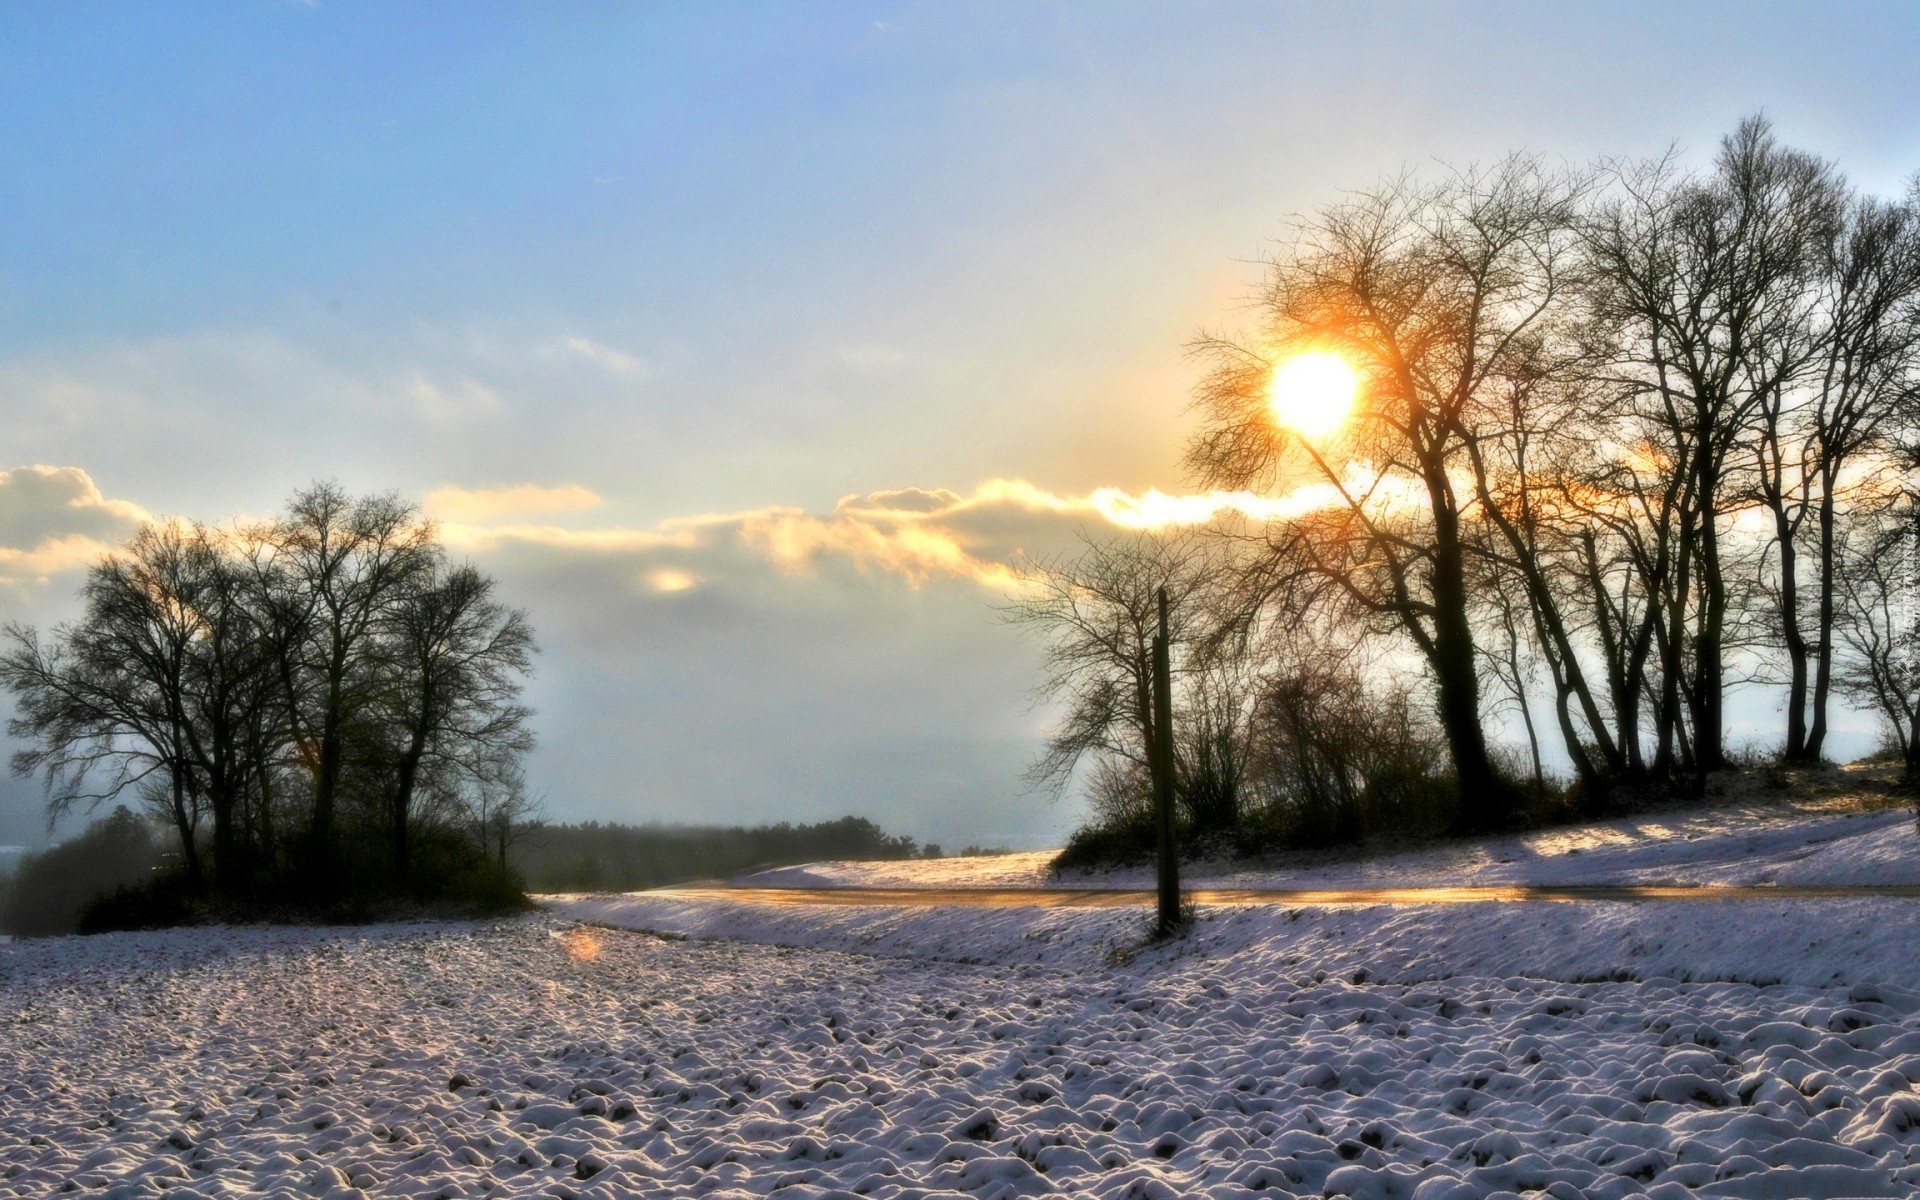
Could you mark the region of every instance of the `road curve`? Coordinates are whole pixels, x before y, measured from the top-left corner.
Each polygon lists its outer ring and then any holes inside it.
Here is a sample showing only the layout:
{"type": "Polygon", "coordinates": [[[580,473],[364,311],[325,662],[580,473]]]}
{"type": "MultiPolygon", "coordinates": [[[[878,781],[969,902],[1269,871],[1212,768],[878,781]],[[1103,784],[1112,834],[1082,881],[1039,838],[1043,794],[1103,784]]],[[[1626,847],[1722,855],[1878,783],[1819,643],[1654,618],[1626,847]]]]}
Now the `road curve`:
{"type": "MultiPolygon", "coordinates": [[[[1920,898],[1920,885],[1804,885],[1712,886],[1619,884],[1615,885],[1521,885],[1315,889],[1196,888],[1183,893],[1188,902],[1203,906],[1267,905],[1290,906],[1467,904],[1493,902],[1635,902],[1668,901],[1707,902],[1867,898],[1920,898]]],[[[689,886],[656,889],[644,894],[670,898],[786,906],[1115,908],[1153,904],[1156,894],[1150,889],[882,888],[802,888],[689,886]]]]}

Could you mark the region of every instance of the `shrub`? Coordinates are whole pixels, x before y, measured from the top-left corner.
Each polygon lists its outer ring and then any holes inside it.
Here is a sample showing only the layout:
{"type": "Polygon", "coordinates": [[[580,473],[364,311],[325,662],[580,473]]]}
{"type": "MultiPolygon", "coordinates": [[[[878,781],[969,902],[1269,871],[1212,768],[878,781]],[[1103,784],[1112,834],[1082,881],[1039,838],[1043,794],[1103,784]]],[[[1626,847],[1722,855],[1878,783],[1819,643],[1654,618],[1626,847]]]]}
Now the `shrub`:
{"type": "Polygon", "coordinates": [[[1407,685],[1372,686],[1350,667],[1299,665],[1269,680],[1254,716],[1251,752],[1254,788],[1261,801],[1260,825],[1280,847],[1311,847],[1350,843],[1387,832],[1428,837],[1449,827],[1458,800],[1443,737],[1407,685]]]}
{"type": "Polygon", "coordinates": [[[1091,823],[1075,831],[1050,865],[1053,871],[1089,870],[1136,863],[1151,856],[1156,850],[1156,831],[1150,821],[1130,821],[1119,824],[1091,823]]]}
{"type": "MultiPolygon", "coordinates": [[[[1459,801],[1443,736],[1407,684],[1372,685],[1350,666],[1297,663],[1267,676],[1255,693],[1249,719],[1236,727],[1213,713],[1182,740],[1183,838],[1200,838],[1206,849],[1248,853],[1349,844],[1386,834],[1413,837],[1439,836],[1451,827],[1459,801]],[[1230,729],[1238,744],[1222,741],[1230,729]]],[[[1093,820],[1074,834],[1054,863],[1055,870],[1096,868],[1140,861],[1154,853],[1155,840],[1147,772],[1136,761],[1110,758],[1099,761],[1089,779],[1088,800],[1093,820]]]]}
{"type": "Polygon", "coordinates": [[[85,904],[78,916],[74,930],[82,934],[163,928],[192,923],[207,915],[195,902],[195,896],[184,875],[174,871],[162,871],[143,881],[122,886],[96,896],[85,904]]]}

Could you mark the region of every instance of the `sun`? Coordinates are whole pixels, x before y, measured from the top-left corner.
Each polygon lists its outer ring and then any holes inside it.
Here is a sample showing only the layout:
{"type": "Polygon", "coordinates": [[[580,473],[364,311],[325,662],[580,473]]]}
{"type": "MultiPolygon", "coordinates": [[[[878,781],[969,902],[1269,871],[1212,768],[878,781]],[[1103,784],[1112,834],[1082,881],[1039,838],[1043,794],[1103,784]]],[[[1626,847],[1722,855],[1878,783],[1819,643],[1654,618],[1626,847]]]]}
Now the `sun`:
{"type": "Polygon", "coordinates": [[[1288,359],[1274,370],[1269,387],[1269,401],[1275,421],[1307,438],[1324,437],[1339,428],[1351,411],[1360,386],[1359,375],[1349,362],[1338,354],[1325,351],[1309,351],[1288,359]]]}

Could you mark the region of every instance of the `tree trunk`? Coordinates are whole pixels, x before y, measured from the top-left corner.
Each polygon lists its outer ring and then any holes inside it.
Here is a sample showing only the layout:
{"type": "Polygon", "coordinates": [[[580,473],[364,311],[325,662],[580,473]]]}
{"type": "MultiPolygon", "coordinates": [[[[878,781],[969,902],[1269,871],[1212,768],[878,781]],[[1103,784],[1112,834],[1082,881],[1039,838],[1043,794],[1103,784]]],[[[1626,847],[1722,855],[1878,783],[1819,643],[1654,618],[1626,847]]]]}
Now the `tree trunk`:
{"type": "Polygon", "coordinates": [[[234,799],[229,789],[218,787],[210,789],[209,799],[214,823],[213,836],[214,865],[216,889],[223,895],[231,897],[238,893],[242,866],[242,857],[236,845],[234,815],[234,799]]]}
{"type": "Polygon", "coordinates": [[[1789,664],[1789,681],[1786,705],[1787,725],[1785,756],[1789,761],[1806,761],[1818,757],[1818,751],[1810,749],[1807,720],[1809,673],[1809,649],[1798,619],[1797,551],[1793,541],[1794,531],[1782,506],[1776,505],[1774,510],[1777,538],[1780,550],[1780,613],[1782,640],[1789,664]]]}
{"type": "Polygon", "coordinates": [[[183,860],[192,892],[200,892],[204,885],[204,873],[197,843],[195,824],[191,819],[186,799],[185,769],[177,763],[171,769],[172,812],[181,845],[183,860]]]}
{"type": "Polygon", "coordinates": [[[1508,665],[1515,681],[1515,695],[1528,740],[1533,782],[1537,791],[1545,793],[1544,768],[1540,741],[1526,693],[1521,665],[1518,654],[1517,641],[1509,624],[1508,665]]]}
{"type": "Polygon", "coordinates": [[[402,888],[407,885],[410,866],[410,810],[425,742],[424,728],[415,727],[408,748],[399,765],[390,815],[390,842],[396,884],[402,888]]]}
{"type": "Polygon", "coordinates": [[[1435,677],[1438,716],[1453,760],[1459,793],[1458,824],[1462,832],[1480,832],[1503,828],[1512,813],[1515,796],[1493,768],[1480,718],[1478,666],[1468,614],[1463,558],[1455,515],[1436,504],[1436,531],[1432,594],[1434,616],[1429,657],[1435,677]]]}
{"type": "Polygon", "coordinates": [[[1656,629],[1661,668],[1661,686],[1659,712],[1659,733],[1654,774],[1664,779],[1691,766],[1685,743],[1682,683],[1685,667],[1685,618],[1686,598],[1691,588],[1691,532],[1683,526],[1678,545],[1675,577],[1659,598],[1666,611],[1656,629]]]}
{"type": "Polygon", "coordinates": [[[1166,590],[1163,586],[1158,593],[1159,629],[1153,641],[1153,703],[1154,725],[1149,762],[1153,785],[1157,838],[1157,925],[1162,936],[1173,933],[1181,923],[1175,802],[1175,771],[1166,590]]]}
{"type": "Polygon", "coordinates": [[[315,881],[325,891],[333,886],[331,867],[334,850],[334,820],[341,765],[348,649],[336,632],[328,666],[327,688],[320,739],[318,766],[310,831],[310,865],[316,874],[315,881]]]}
{"type": "Polygon", "coordinates": [[[1647,662],[1655,641],[1659,617],[1658,607],[1654,604],[1650,593],[1640,627],[1628,650],[1622,675],[1623,686],[1616,700],[1616,717],[1619,729],[1618,740],[1627,755],[1627,769],[1630,777],[1639,778],[1647,774],[1641,739],[1641,709],[1647,662]]]}
{"type": "Polygon", "coordinates": [[[1718,480],[1713,471],[1703,463],[1699,497],[1699,566],[1702,596],[1702,610],[1696,632],[1692,697],[1694,712],[1693,746],[1695,763],[1702,773],[1723,769],[1727,765],[1724,750],[1724,643],[1728,596],[1720,559],[1715,506],[1718,480]]]}
{"type": "Polygon", "coordinates": [[[1823,755],[1828,725],[1827,716],[1833,677],[1836,606],[1835,576],[1836,562],[1836,515],[1833,494],[1834,481],[1829,477],[1823,479],[1818,514],[1818,611],[1815,650],[1816,658],[1812,691],[1810,721],[1806,742],[1806,756],[1809,761],[1818,761],[1823,755]]]}

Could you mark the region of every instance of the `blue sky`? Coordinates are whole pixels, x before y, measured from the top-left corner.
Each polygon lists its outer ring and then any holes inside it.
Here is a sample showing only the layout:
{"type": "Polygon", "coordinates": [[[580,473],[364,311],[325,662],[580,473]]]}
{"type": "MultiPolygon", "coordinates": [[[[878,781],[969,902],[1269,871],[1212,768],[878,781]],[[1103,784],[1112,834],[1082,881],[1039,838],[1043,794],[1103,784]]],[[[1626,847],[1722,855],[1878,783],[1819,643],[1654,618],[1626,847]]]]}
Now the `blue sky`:
{"type": "MultiPolygon", "coordinates": [[[[991,585],[847,542],[843,498],[903,487],[976,494],[989,480],[1025,480],[1065,507],[997,496],[955,518],[978,560],[1061,544],[1098,487],[1176,491],[1193,333],[1232,320],[1262,251],[1296,213],[1406,166],[1486,160],[1520,147],[1584,162],[1602,154],[1704,153],[1744,113],[1764,108],[1788,138],[1836,158],[1864,186],[1892,191],[1920,164],[1920,20],[1903,5],[443,5],[320,4],[18,5],[0,17],[0,401],[9,463],[78,469],[98,495],[96,537],[132,513],[261,514],[309,478],[433,497],[469,552],[519,593],[544,635],[542,776],[557,813],[635,819],[834,815],[852,809],[942,840],[1044,841],[1072,812],[1020,794],[1013,777],[1045,717],[1026,702],[1034,655],[994,619],[991,585]],[[704,516],[692,545],[656,545],[637,535],[704,516]],[[777,534],[739,514],[792,510],[777,534]],[[773,553],[799,530],[814,540],[798,559],[773,553]],[[716,742],[757,748],[714,762],[716,742]],[[699,586],[659,588],[666,569],[699,586]]],[[[77,577],[71,555],[0,565],[7,618],[56,619],[77,577]]],[[[71,532],[72,495],[50,510],[0,514],[21,556],[71,532]]],[[[47,488],[14,487],[0,504],[46,503],[47,488]]]]}

